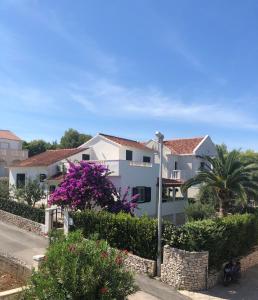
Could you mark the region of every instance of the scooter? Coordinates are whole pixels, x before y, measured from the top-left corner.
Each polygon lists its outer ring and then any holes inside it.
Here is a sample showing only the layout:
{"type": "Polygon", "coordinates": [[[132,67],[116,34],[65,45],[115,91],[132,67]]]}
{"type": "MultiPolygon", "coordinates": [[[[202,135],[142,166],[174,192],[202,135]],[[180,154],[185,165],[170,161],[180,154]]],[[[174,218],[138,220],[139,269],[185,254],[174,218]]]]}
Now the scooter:
{"type": "Polygon", "coordinates": [[[227,286],[231,283],[237,283],[241,275],[241,265],[239,261],[238,260],[236,261],[230,260],[230,262],[225,265],[224,270],[223,282],[225,286],[227,286]]]}

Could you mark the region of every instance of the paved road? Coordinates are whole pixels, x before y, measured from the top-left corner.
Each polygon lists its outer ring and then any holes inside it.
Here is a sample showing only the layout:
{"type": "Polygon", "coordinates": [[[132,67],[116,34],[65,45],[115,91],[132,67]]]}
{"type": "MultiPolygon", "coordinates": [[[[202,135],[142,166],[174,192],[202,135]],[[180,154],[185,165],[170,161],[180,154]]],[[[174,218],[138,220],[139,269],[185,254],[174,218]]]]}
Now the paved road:
{"type": "Polygon", "coordinates": [[[258,266],[255,267],[250,268],[247,272],[243,273],[239,284],[233,284],[227,287],[220,285],[213,288],[206,292],[199,293],[195,293],[187,292],[183,291],[182,293],[187,296],[194,300],[217,300],[221,299],[230,300],[258,300],[258,266]]]}
{"type": "Polygon", "coordinates": [[[35,255],[39,254],[43,254],[48,244],[48,240],[33,233],[28,232],[21,229],[8,223],[4,223],[0,221],[0,251],[6,253],[19,259],[26,263],[27,265],[32,266],[33,261],[32,258],[35,255]]]}

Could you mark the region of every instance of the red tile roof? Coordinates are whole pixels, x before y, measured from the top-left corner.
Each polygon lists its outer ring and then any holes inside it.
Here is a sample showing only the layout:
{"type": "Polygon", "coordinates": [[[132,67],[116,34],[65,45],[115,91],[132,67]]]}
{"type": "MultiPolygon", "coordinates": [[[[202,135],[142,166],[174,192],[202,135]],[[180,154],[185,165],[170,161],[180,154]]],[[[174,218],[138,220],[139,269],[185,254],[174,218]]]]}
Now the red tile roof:
{"type": "Polygon", "coordinates": [[[81,152],[85,150],[85,148],[76,148],[72,149],[68,149],[48,150],[46,151],[37,155],[35,155],[27,159],[22,161],[15,165],[12,166],[16,167],[29,167],[44,166],[48,166],[63,159],[67,158],[71,156],[81,152]]]}
{"type": "Polygon", "coordinates": [[[164,145],[169,148],[172,152],[174,154],[192,154],[194,150],[200,143],[204,138],[205,137],[199,137],[195,138],[191,138],[181,139],[170,140],[164,141],[164,145]]]}
{"type": "Polygon", "coordinates": [[[149,148],[144,144],[140,142],[133,140],[123,138],[114,136],[101,133],[98,134],[114,142],[123,146],[126,146],[143,150],[149,151],[153,151],[153,150],[149,148]]]}
{"type": "Polygon", "coordinates": [[[13,133],[11,131],[7,130],[0,130],[0,138],[3,139],[13,140],[17,141],[21,141],[21,139],[13,133]]]}
{"type": "MultiPolygon", "coordinates": [[[[165,187],[178,187],[182,185],[183,183],[183,181],[174,179],[166,178],[162,178],[162,185],[165,187]]],[[[157,187],[159,184],[159,178],[157,178],[157,187]]]]}

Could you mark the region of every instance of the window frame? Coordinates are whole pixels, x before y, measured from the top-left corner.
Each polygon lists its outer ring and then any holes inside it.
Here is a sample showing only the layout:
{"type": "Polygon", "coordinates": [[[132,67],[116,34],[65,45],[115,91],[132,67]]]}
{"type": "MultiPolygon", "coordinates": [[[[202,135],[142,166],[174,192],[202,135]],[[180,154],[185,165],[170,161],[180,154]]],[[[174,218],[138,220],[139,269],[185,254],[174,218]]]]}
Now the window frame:
{"type": "Polygon", "coordinates": [[[152,192],[152,188],[151,187],[143,186],[135,186],[137,187],[133,187],[132,191],[132,195],[140,194],[140,197],[144,197],[143,201],[142,198],[140,201],[138,198],[136,202],[139,204],[152,202],[151,201],[152,192]]]}
{"type": "Polygon", "coordinates": [[[126,153],[126,160],[129,161],[133,161],[133,151],[132,150],[128,150],[127,148],[126,153]],[[130,154],[130,157],[127,156],[130,154]]]}
{"type": "Polygon", "coordinates": [[[45,182],[46,178],[47,180],[47,175],[45,173],[41,173],[39,176],[39,181],[41,182],[45,182]],[[43,179],[42,180],[42,178],[43,178],[43,179]]]}
{"type": "Polygon", "coordinates": [[[151,157],[149,156],[143,156],[143,162],[146,163],[151,163],[151,157]],[[147,159],[149,161],[144,161],[147,159]]]}
{"type": "Polygon", "coordinates": [[[17,189],[24,188],[26,184],[26,174],[24,173],[17,173],[16,176],[16,187],[17,189]],[[22,180],[23,182],[24,183],[20,184],[21,179],[18,179],[19,175],[20,176],[22,175],[24,179],[22,180]]]}
{"type": "Polygon", "coordinates": [[[85,161],[89,161],[90,159],[90,154],[84,153],[82,155],[82,160],[85,161]],[[83,158],[83,157],[87,156],[87,159],[83,158]]]}

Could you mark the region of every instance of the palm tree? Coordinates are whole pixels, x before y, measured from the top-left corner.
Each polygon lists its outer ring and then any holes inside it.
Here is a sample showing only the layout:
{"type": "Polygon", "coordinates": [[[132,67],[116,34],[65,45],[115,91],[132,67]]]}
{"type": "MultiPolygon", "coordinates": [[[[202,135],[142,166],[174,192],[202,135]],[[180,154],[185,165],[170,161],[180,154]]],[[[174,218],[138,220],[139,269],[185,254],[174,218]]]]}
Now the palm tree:
{"type": "Polygon", "coordinates": [[[217,148],[218,157],[205,157],[206,162],[204,168],[198,172],[198,174],[183,184],[182,188],[182,192],[186,192],[189,187],[203,183],[207,188],[213,192],[218,202],[219,210],[219,216],[224,216],[225,208],[233,203],[238,199],[240,199],[241,203],[247,203],[248,195],[253,194],[257,195],[258,189],[258,183],[257,176],[258,166],[257,164],[248,162],[244,163],[239,159],[239,152],[234,150],[225,154],[223,147],[219,146],[217,148]]]}

